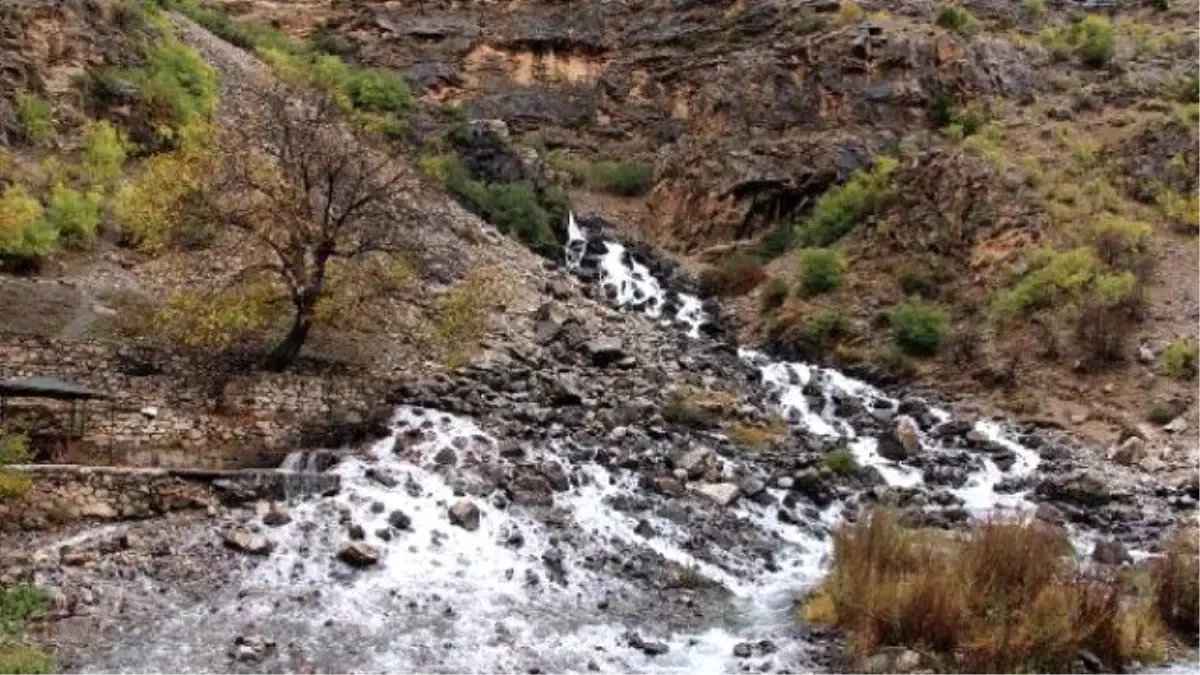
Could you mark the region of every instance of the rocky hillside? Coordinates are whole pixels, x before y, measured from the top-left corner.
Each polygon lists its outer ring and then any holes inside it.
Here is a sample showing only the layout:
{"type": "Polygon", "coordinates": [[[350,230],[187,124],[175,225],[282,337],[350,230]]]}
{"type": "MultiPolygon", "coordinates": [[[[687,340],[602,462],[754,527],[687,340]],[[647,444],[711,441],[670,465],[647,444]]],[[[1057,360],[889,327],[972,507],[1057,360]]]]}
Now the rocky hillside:
{"type": "Polygon", "coordinates": [[[927,4],[899,2],[525,3],[208,3],[236,23],[272,27],[353,61],[402,73],[422,107],[408,121],[408,136],[428,166],[447,152],[436,110],[504,122],[510,154],[524,170],[486,165],[487,179],[568,186],[575,209],[616,221],[626,235],[682,253],[697,272],[710,265],[711,290],[733,296],[745,340],[844,365],[881,380],[914,380],[969,394],[984,392],[989,404],[1110,443],[1151,418],[1195,427],[1196,249],[1195,2],[1088,6],[1070,2],[927,4]],[[1089,248],[1101,258],[1092,275],[1136,273],[1136,287],[1112,302],[1065,290],[1052,305],[1002,313],[995,308],[1055,252],[1089,248]],[[935,347],[897,350],[892,308],[916,296],[946,313],[935,347]],[[833,246],[842,260],[844,281],[818,294],[796,291],[800,247],[833,246]],[[869,191],[839,189],[884,156],[898,164],[869,191]],[[825,307],[837,307],[838,330],[815,341],[805,334],[824,330],[812,318],[825,307]],[[1115,264],[1104,243],[1115,238],[1137,258],[1115,264]],[[802,233],[820,219],[841,224],[821,235],[802,233]],[[1088,331],[1097,312],[1107,315],[1101,336],[1088,331]]]}

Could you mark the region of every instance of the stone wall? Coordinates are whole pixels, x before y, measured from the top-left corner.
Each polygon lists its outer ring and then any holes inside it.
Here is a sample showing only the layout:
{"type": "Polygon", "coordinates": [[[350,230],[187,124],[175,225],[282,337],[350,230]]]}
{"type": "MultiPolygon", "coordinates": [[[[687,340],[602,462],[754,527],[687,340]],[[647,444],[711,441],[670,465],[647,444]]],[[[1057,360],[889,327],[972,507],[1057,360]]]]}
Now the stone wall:
{"type": "Polygon", "coordinates": [[[329,492],[338,489],[340,479],[334,474],[293,472],[270,470],[222,471],[208,470],[51,465],[8,466],[5,470],[30,475],[30,489],[23,495],[0,501],[0,531],[35,530],[61,526],[82,521],[108,521],[146,519],[177,510],[206,509],[217,504],[231,506],[259,500],[282,500],[329,492]]]}
{"type": "Polygon", "coordinates": [[[0,379],[39,375],[52,376],[110,394],[113,400],[87,402],[83,437],[71,441],[69,449],[51,439],[68,424],[70,405],[48,399],[8,399],[9,427],[20,431],[42,429],[45,433],[32,433],[34,445],[46,459],[61,463],[238,468],[277,466],[284,456],[298,445],[302,428],[365,418],[378,409],[393,382],[392,378],[357,374],[230,373],[214,367],[203,355],[125,348],[94,342],[69,342],[0,334],[0,379]]]}

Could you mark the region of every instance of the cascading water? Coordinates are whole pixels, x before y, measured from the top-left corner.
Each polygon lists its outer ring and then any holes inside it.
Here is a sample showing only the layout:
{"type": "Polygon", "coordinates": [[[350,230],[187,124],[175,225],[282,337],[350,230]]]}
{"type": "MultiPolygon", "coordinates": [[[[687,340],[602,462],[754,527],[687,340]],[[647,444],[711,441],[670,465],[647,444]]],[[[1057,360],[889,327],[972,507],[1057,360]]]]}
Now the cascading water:
{"type": "MultiPolygon", "coordinates": [[[[840,501],[783,520],[778,503],[788,504],[788,491],[772,485],[763,491],[765,499],[741,499],[726,508],[695,498],[681,515],[665,500],[635,514],[618,504],[643,496],[634,472],[597,461],[598,448],[583,446],[550,431],[544,440],[523,444],[517,456],[472,421],[426,408],[402,407],[395,412],[392,436],[328,469],[342,478],[338,496],[296,505],[287,524],[263,528],[277,548],[233,587],[216,590],[212,599],[128,638],[140,647],[134,659],[122,652],[88,665],[95,671],[228,671],[226,652],[238,636],[260,631],[276,641],[283,669],[298,670],[393,672],[764,672],[812,668],[811,647],[794,626],[794,598],[819,580],[831,548],[830,533],[844,508],[840,501]],[[551,501],[519,504],[492,490],[478,476],[531,465],[562,477],[551,501]],[[751,555],[741,548],[702,547],[704,516],[741,530],[767,556],[751,555]],[[672,565],[696,590],[668,593],[649,579],[672,565]],[[365,545],[377,561],[358,570],[338,558],[347,544],[365,545]]],[[[921,469],[884,458],[874,437],[859,434],[839,405],[851,398],[890,423],[910,414],[885,393],[830,369],[775,361],[748,349],[739,356],[758,370],[779,415],[811,433],[843,440],[862,466],[873,467],[891,487],[915,487],[924,482],[921,469]]],[[[663,286],[618,244],[607,242],[599,260],[600,282],[618,305],[636,305],[652,317],[684,326],[694,336],[706,319],[698,298],[681,294],[670,304],[663,286]],[[678,305],[674,316],[663,316],[669,304],[678,305]]],[[[971,513],[1030,506],[1021,490],[997,491],[1001,482],[1027,476],[1037,467],[1038,455],[1012,440],[994,423],[978,422],[973,432],[1005,454],[1004,468],[987,456],[953,493],[971,513]]],[[[572,216],[569,222],[568,266],[579,267],[594,251],[572,216]]],[[[922,430],[923,455],[952,452],[922,430]]],[[[289,459],[291,469],[320,469],[310,455],[289,459]]],[[[931,409],[924,412],[935,423],[949,419],[947,412],[931,409]]],[[[740,461],[722,458],[728,475],[738,472],[740,461]]]]}

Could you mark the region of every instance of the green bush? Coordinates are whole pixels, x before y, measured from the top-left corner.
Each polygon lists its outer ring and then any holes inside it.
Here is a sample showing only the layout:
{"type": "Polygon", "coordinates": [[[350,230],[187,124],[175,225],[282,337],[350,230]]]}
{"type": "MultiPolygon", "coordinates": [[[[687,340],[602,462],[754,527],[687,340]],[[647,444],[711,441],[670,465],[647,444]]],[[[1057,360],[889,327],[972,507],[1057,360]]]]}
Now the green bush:
{"type": "Polygon", "coordinates": [[[765,260],[772,260],[789,251],[794,245],[797,234],[796,224],[791,221],[777,221],[758,246],[758,254],[765,260]]]}
{"type": "Polygon", "coordinates": [[[22,92],[17,94],[17,120],[22,137],[27,141],[34,144],[42,144],[50,140],[54,134],[53,110],[49,102],[33,93],[22,92]]]}
{"type": "Polygon", "coordinates": [[[647,193],[652,183],[652,170],[650,166],[631,160],[613,160],[597,162],[589,170],[589,183],[600,190],[622,196],[637,196],[647,193]]]}
{"type": "Polygon", "coordinates": [[[197,51],[173,39],[160,41],[149,49],[146,65],[127,72],[127,76],[139,87],[141,102],[145,106],[149,120],[160,137],[172,139],[179,129],[191,122],[209,117],[217,104],[218,81],[216,72],[197,51]]]}
{"type": "Polygon", "coordinates": [[[1110,20],[1102,15],[1089,15],[1074,24],[1070,32],[1069,39],[1084,64],[1096,68],[1106,67],[1111,61],[1114,49],[1114,39],[1113,30],[1110,20]]]}
{"type": "Polygon", "coordinates": [[[10,185],[0,196],[0,255],[33,260],[44,258],[58,250],[58,231],[43,218],[44,211],[41,204],[19,185],[10,185]]]}
{"type": "Polygon", "coordinates": [[[1087,248],[1077,248],[1065,252],[1043,254],[1040,260],[1032,261],[1031,268],[1013,289],[1002,295],[996,303],[996,309],[1003,316],[1009,317],[1061,305],[1079,298],[1093,282],[1100,269],[1099,263],[1091,250],[1087,248]]]}
{"type": "Polygon", "coordinates": [[[52,673],[56,671],[54,659],[42,650],[22,644],[9,642],[11,638],[18,637],[24,629],[27,620],[45,609],[51,597],[45,590],[26,584],[16,584],[0,590],[0,673],[27,673],[31,674],[52,673]]]}
{"type": "Polygon", "coordinates": [[[801,240],[804,245],[821,247],[830,245],[846,234],[865,217],[875,212],[889,196],[888,182],[890,174],[898,165],[895,159],[881,155],[876,160],[874,168],[870,171],[856,171],[845,183],[829,190],[818,199],[811,213],[801,227],[801,240]]]}
{"type": "Polygon", "coordinates": [[[888,316],[895,333],[896,344],[907,353],[915,355],[931,355],[937,353],[945,339],[949,328],[949,318],[947,313],[934,305],[918,300],[911,300],[894,306],[889,312],[888,316]]]}
{"type": "Polygon", "coordinates": [[[122,168],[126,159],[129,143],[123,133],[107,121],[88,123],[84,131],[85,159],[85,174],[91,184],[107,188],[115,184],[120,177],[122,168]]]}
{"type": "Polygon", "coordinates": [[[1160,353],[1158,369],[1160,374],[1174,379],[1185,380],[1196,377],[1200,366],[1200,344],[1195,340],[1181,338],[1173,341],[1160,353]]]}
{"type": "Polygon", "coordinates": [[[1023,0],[1022,5],[1028,17],[1034,21],[1038,21],[1044,18],[1047,10],[1045,0],[1023,0]]]}
{"type": "Polygon", "coordinates": [[[814,248],[801,251],[799,273],[801,290],[805,296],[812,296],[836,290],[841,287],[844,269],[844,264],[842,258],[836,251],[826,248],[814,248]]]}
{"type": "Polygon", "coordinates": [[[101,200],[100,195],[95,193],[83,193],[58,183],[53,189],[49,202],[45,210],[44,218],[51,229],[72,243],[87,244],[95,239],[99,223],[101,200]]]}
{"type": "Polygon", "coordinates": [[[940,9],[935,23],[941,27],[952,30],[964,35],[971,35],[979,29],[979,21],[968,9],[955,5],[949,5],[940,9]]]}
{"type": "Polygon", "coordinates": [[[849,477],[857,474],[860,468],[858,463],[853,453],[849,450],[845,448],[841,448],[826,454],[822,459],[823,466],[828,469],[836,475],[844,477],[849,477]]]}
{"type": "Polygon", "coordinates": [[[1193,73],[1182,77],[1173,87],[1173,96],[1179,103],[1186,104],[1196,104],[1200,99],[1200,75],[1193,73]]]}
{"type": "Polygon", "coordinates": [[[58,672],[54,658],[41,649],[19,644],[0,644],[0,673],[17,673],[34,675],[47,674],[58,672]]]}
{"type": "Polygon", "coordinates": [[[355,108],[375,112],[400,112],[412,107],[412,96],[409,88],[402,78],[382,70],[371,69],[352,72],[344,84],[345,91],[355,108]]]}
{"type": "Polygon", "coordinates": [[[554,235],[548,214],[538,202],[535,191],[526,183],[487,184],[485,190],[472,192],[481,196],[475,198],[484,212],[485,218],[505,233],[516,238],[532,248],[554,244],[554,235]]]}
{"type": "Polygon", "coordinates": [[[958,107],[954,96],[948,89],[938,88],[934,93],[931,99],[929,117],[931,125],[935,128],[944,128],[954,123],[958,116],[958,107]]]}
{"type": "Polygon", "coordinates": [[[792,358],[803,360],[812,360],[819,359],[845,336],[847,327],[844,319],[838,310],[821,310],[801,320],[796,313],[785,311],[771,328],[771,340],[792,358]]]}
{"type": "Polygon", "coordinates": [[[760,304],[762,311],[767,312],[772,311],[783,305],[789,293],[789,288],[787,283],[782,279],[773,276],[766,284],[761,293],[760,300],[760,304]]]}
{"type": "Polygon", "coordinates": [[[1105,213],[1099,217],[1089,230],[1089,238],[1092,246],[1101,261],[1113,268],[1139,272],[1143,271],[1148,261],[1152,229],[1148,224],[1105,213]]]}

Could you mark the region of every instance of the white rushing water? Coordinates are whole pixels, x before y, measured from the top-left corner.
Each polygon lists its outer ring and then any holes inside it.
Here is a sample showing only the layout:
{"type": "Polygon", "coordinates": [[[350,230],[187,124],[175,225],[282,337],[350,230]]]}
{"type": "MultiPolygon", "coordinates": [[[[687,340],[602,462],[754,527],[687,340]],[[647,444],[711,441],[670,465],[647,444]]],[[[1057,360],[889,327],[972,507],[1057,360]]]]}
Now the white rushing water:
{"type": "MultiPolygon", "coordinates": [[[[667,518],[662,510],[617,508],[618,501],[645,495],[634,472],[579,459],[556,440],[525,443],[522,467],[557,463],[571,485],[555,493],[552,510],[509,504],[484,489],[473,495],[480,475],[501,465],[499,442],[471,420],[433,410],[403,407],[396,409],[392,435],[330,469],[342,478],[338,496],[294,506],[289,524],[260,529],[278,544],[273,554],[254,567],[237,588],[215,591],[212,604],[187,610],[155,627],[134,660],[98,664],[99,669],[223,672],[229,668],[222,655],[236,635],[258,630],[283,644],[296,662],[312,662],[317,669],[359,672],[621,672],[696,673],[766,672],[804,667],[809,646],[796,629],[794,601],[823,574],[843,505],[837,501],[822,510],[797,504],[798,520],[778,516],[788,491],[768,487],[773,505],[743,498],[724,508],[698,498],[681,497],[693,511],[667,518]],[[666,595],[624,573],[625,561],[648,555],[659,572],[672,562],[725,588],[727,592],[666,595]],[[773,549],[770,566],[734,547],[724,551],[696,545],[706,514],[733,520],[773,549]],[[361,528],[362,541],[378,552],[379,564],[357,571],[336,558],[353,525],[361,528]],[[479,508],[477,529],[452,525],[447,510],[464,498],[479,508]],[[646,642],[665,644],[666,652],[632,646],[626,632],[633,630],[646,642]],[[735,655],[735,644],[752,642],[751,655],[735,655]],[[695,606],[671,605],[680,596],[694,597],[695,606]],[[190,635],[183,641],[162,636],[190,635]]],[[[838,416],[836,401],[848,396],[892,421],[900,403],[872,386],[827,368],[775,361],[745,349],[740,357],[758,368],[781,417],[813,433],[843,439],[861,465],[874,467],[890,486],[913,487],[923,483],[922,470],[881,457],[874,437],[859,435],[849,421],[838,416]]],[[[640,304],[650,317],[681,325],[694,336],[706,319],[698,298],[681,294],[675,316],[663,317],[668,291],[618,244],[608,242],[600,263],[600,283],[610,287],[618,305],[640,304]]],[[[1017,458],[1005,472],[988,457],[963,486],[953,490],[970,512],[982,516],[997,508],[1030,508],[1023,493],[1000,494],[994,489],[1002,479],[1028,475],[1037,468],[1038,455],[1012,440],[998,423],[977,422],[975,432],[1011,450],[1017,458]]],[[[567,264],[581,265],[588,244],[571,216],[567,264]]],[[[937,440],[921,433],[924,452],[941,452],[937,440]]],[[[296,454],[286,466],[299,469],[312,466],[308,457],[296,454]]],[[[738,461],[722,457],[728,476],[737,470],[738,461]]],[[[950,418],[945,410],[929,411],[939,421],[950,418]]]]}

